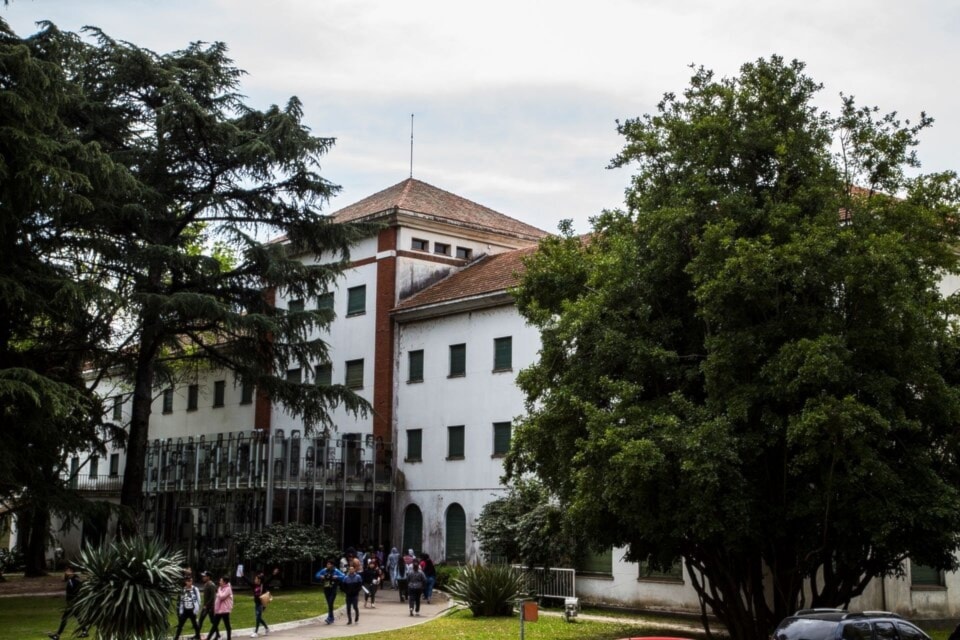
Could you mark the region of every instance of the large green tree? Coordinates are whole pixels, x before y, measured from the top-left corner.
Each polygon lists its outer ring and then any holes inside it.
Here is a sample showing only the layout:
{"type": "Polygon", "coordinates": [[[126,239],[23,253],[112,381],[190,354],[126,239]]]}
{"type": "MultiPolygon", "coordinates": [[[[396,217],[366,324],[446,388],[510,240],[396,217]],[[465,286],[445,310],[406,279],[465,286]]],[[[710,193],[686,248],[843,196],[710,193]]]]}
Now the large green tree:
{"type": "Polygon", "coordinates": [[[272,296],[282,294],[309,301],[327,290],[349,262],[349,247],[367,230],[355,225],[333,224],[318,209],[338,189],[318,174],[320,157],[333,145],[333,139],[314,136],[302,122],[303,110],[297,98],[262,111],[249,106],[237,91],[243,72],[234,66],[223,43],[195,43],[180,51],[158,54],[91,29],[93,42],[65,33],[71,53],[61,63],[87,100],[72,122],[83,141],[94,142],[137,181],[139,191],[135,200],[113,202],[94,213],[87,228],[97,239],[96,253],[125,307],[123,343],[103,364],[120,367],[133,392],[121,505],[136,514],[141,499],[152,401],[158,387],[174,382],[176,373],[191,365],[224,368],[234,373],[238,383],[250,384],[303,419],[307,427],[330,426],[330,408],[339,404],[354,412],[366,409],[363,400],[341,385],[319,387],[307,376],[303,383],[285,380],[286,369],[299,366],[308,371],[327,360],[327,344],[310,333],[332,320],[332,313],[308,304],[304,310],[287,312],[275,308],[272,296]],[[267,237],[282,237],[282,241],[262,242],[267,237]]]}
{"type": "Polygon", "coordinates": [[[905,559],[952,570],[960,537],[960,399],[956,297],[940,295],[939,283],[957,273],[958,184],[954,174],[915,175],[917,134],[931,122],[924,115],[914,125],[843,99],[837,116],[820,110],[813,103],[821,87],[804,74],[803,64],[774,57],[744,65],[737,77],[720,79],[698,68],[683,95],[667,94],[654,113],[618,125],[627,143],[612,165],[635,169],[624,210],[602,213],[588,237],[575,237],[570,231],[545,241],[530,263],[517,295],[520,312],[542,331],[540,360],[518,378],[530,402],[507,463],[509,474],[535,473],[556,491],[575,523],[598,548],[624,544],[630,558],[664,570],[681,557],[706,613],[711,610],[737,639],[765,638],[779,619],[801,606],[845,606],[875,577],[901,573],[905,559]]]}
{"type": "Polygon", "coordinates": [[[28,574],[42,573],[51,513],[69,517],[81,514],[84,506],[63,476],[65,461],[73,452],[97,447],[107,432],[99,428],[102,407],[82,377],[80,371],[98,347],[109,341],[112,311],[116,308],[112,292],[102,287],[96,265],[90,262],[90,235],[79,232],[100,200],[135,187],[126,172],[112,163],[95,142],[83,142],[63,118],[77,109],[84,99],[60,66],[59,34],[49,25],[31,37],[20,38],[0,19],[0,256],[0,434],[0,505],[18,515],[18,539],[25,552],[28,574]]]}

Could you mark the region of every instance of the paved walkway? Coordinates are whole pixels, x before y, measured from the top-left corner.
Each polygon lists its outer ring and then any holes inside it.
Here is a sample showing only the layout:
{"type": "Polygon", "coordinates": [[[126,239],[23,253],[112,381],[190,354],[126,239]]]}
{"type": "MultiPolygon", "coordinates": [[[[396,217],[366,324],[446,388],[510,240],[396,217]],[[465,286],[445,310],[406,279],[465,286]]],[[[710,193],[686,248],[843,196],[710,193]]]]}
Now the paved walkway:
{"type": "MultiPolygon", "coordinates": [[[[364,608],[361,600],[359,605],[360,621],[348,626],[344,607],[335,611],[336,621],[328,626],[324,621],[326,614],[311,619],[275,624],[271,625],[269,636],[259,636],[279,640],[311,640],[315,638],[344,637],[396,629],[424,623],[443,613],[451,606],[452,602],[441,593],[435,592],[431,605],[422,600],[419,617],[409,615],[408,602],[399,602],[399,596],[396,591],[389,590],[378,593],[376,608],[364,608]]],[[[250,636],[254,628],[234,629],[232,635],[235,640],[241,640],[250,636]]],[[[325,607],[322,597],[317,602],[325,607]]],[[[221,628],[221,639],[226,637],[221,628]]]]}

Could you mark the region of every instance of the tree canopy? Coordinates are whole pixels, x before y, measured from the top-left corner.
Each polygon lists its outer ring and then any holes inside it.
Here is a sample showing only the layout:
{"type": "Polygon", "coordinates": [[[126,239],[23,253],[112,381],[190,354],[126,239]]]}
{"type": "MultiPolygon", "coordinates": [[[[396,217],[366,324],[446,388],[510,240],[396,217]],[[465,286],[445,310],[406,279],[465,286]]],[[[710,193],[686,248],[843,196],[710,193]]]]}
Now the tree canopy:
{"type": "MultiPolygon", "coordinates": [[[[7,47],[3,50],[4,118],[11,121],[0,132],[4,163],[0,169],[17,178],[0,186],[3,240],[25,256],[4,271],[0,319],[21,318],[22,337],[0,336],[0,348],[29,362],[27,347],[39,343],[25,332],[51,329],[51,344],[62,344],[65,324],[51,315],[73,309],[87,331],[66,359],[57,360],[79,390],[81,365],[93,373],[92,385],[106,376],[125,381],[132,401],[121,502],[131,516],[139,511],[152,400],[158,390],[198,367],[221,368],[302,418],[307,428],[330,428],[330,410],[337,405],[354,412],[366,411],[366,403],[343,385],[317,386],[308,374],[302,382],[286,380],[285,371],[296,366],[308,371],[327,361],[327,344],[314,332],[331,322],[333,312],[308,304],[301,310],[277,309],[277,294],[308,302],[327,291],[349,261],[349,247],[372,228],[331,222],[319,209],[338,188],[319,175],[319,161],[335,141],[311,134],[298,99],[262,110],[249,106],[238,91],[243,72],[234,66],[223,43],[193,43],[184,49],[162,55],[89,28],[82,37],[46,23],[36,35],[20,40],[1,23],[7,47]],[[48,273],[54,283],[48,288],[29,288],[48,273]]],[[[0,392],[36,399],[40,382],[54,380],[44,373],[19,387],[9,382],[16,363],[7,358],[0,373],[0,392]]],[[[96,424],[103,410],[93,398],[84,423],[96,424]]],[[[69,398],[67,414],[80,406],[80,399],[69,398]]]]}
{"type": "Polygon", "coordinates": [[[915,125],[843,97],[837,116],[815,107],[820,86],[804,74],[804,64],[775,57],[744,65],[737,77],[719,79],[699,67],[682,95],[666,94],[654,114],[618,123],[626,145],[611,164],[635,170],[623,210],[608,211],[594,219],[592,234],[576,238],[567,225],[562,235],[545,240],[530,261],[516,297],[522,314],[542,332],[540,360],[518,377],[528,399],[528,416],[517,430],[506,468],[514,479],[532,472],[556,491],[568,514],[596,548],[625,545],[630,559],[664,570],[681,557],[703,604],[738,638],[765,638],[781,618],[800,607],[848,604],[874,577],[901,573],[905,559],[951,570],[960,538],[957,296],[940,294],[940,282],[958,273],[956,249],[960,193],[955,174],[915,175],[917,135],[932,122],[923,114],[915,125]]]}

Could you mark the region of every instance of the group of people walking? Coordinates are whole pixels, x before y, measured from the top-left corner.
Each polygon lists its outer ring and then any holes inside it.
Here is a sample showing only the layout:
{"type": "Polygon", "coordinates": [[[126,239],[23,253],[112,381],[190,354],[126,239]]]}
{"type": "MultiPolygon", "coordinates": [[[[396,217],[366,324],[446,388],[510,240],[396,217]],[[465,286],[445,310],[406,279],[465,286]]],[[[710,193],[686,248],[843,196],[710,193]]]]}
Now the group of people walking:
{"type": "MultiPolygon", "coordinates": [[[[230,575],[223,575],[215,584],[209,572],[204,571],[201,575],[202,591],[194,585],[192,575],[185,575],[177,603],[178,622],[173,640],[178,640],[185,625],[188,620],[194,628],[194,640],[200,640],[203,622],[209,617],[211,621],[211,626],[206,636],[207,640],[221,639],[220,627],[222,623],[226,636],[226,640],[232,640],[232,629],[230,617],[234,606],[234,597],[230,575]]],[[[264,574],[257,574],[251,583],[256,617],[256,628],[250,637],[258,637],[261,625],[265,635],[269,634],[269,629],[262,616],[264,607],[263,600],[269,589],[264,574]]]]}
{"type": "Polygon", "coordinates": [[[373,552],[362,558],[352,549],[348,549],[337,568],[333,559],[328,559],[325,567],[316,573],[315,578],[323,587],[328,613],[325,622],[331,625],[334,621],[334,603],[339,589],[345,594],[347,625],[359,624],[359,596],[363,592],[365,608],[376,608],[376,596],[381,587],[399,591],[401,601],[409,601],[410,616],[419,616],[421,603],[424,597],[429,604],[436,578],[436,569],[428,554],[424,554],[418,559],[411,548],[403,557],[394,547],[386,561],[386,572],[381,568],[382,560],[373,552]]]}

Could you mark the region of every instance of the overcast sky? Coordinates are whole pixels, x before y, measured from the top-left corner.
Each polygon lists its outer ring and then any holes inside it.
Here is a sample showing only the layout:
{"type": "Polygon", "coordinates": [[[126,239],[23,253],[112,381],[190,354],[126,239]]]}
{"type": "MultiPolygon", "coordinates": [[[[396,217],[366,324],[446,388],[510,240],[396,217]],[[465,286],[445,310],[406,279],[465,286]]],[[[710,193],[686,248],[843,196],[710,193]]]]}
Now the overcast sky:
{"type": "Polygon", "coordinates": [[[338,209],[409,177],[411,112],[414,116],[413,176],[551,232],[560,219],[573,218],[577,231],[587,231],[589,218],[604,209],[621,207],[630,171],[605,169],[621,145],[614,121],[652,112],[664,91],[683,91],[691,74],[690,63],[702,64],[723,76],[735,75],[742,63],[775,54],[806,61],[809,75],[824,85],[818,104],[837,112],[840,92],[856,95],[858,102],[915,119],[922,109],[935,118],[935,126],[924,133],[919,151],[924,171],[954,170],[960,141],[960,92],[957,87],[960,46],[960,2],[947,0],[593,0],[589,2],[502,0],[133,0],[12,0],[0,13],[20,36],[31,33],[37,20],[48,19],[67,31],[94,24],[112,36],[164,53],[196,40],[226,42],[237,65],[249,73],[241,86],[251,105],[262,109],[296,94],[304,102],[306,122],[316,134],[337,137],[337,144],[321,165],[324,176],[343,187],[328,209],[338,209]]]}

